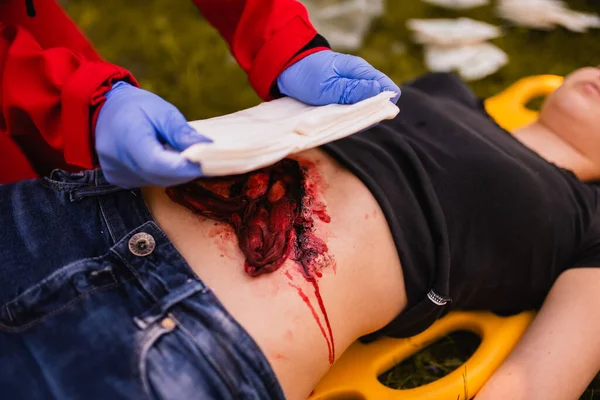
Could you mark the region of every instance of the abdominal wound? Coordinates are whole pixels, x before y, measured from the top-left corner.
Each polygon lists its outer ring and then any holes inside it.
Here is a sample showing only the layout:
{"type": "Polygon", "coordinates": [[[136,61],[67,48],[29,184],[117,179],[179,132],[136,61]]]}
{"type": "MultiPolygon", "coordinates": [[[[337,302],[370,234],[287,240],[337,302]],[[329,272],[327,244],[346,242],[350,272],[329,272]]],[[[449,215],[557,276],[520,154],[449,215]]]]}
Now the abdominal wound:
{"type": "Polygon", "coordinates": [[[251,173],[219,178],[202,179],[166,189],[166,193],[172,200],[203,216],[230,224],[233,228],[238,239],[238,244],[245,257],[244,270],[253,277],[275,271],[289,259],[295,262],[304,279],[311,285],[317,303],[315,307],[300,285],[294,283],[292,274],[286,270],[285,275],[300,297],[309,308],[327,343],[330,364],[335,360],[334,339],[325,307],[319,289],[318,280],[322,275],[322,269],[330,265],[334,267],[334,262],[328,251],[326,243],[315,235],[315,218],[327,223],[331,221],[324,205],[319,199],[318,186],[310,175],[316,173],[312,165],[302,166],[296,160],[285,159],[275,164],[251,173]]]}

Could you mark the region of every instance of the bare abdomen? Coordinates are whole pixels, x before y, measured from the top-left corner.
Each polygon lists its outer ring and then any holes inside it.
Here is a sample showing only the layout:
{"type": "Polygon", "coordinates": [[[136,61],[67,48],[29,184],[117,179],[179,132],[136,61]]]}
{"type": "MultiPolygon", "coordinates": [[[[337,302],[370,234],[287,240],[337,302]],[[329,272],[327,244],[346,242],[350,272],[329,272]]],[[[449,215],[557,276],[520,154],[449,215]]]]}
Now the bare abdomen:
{"type": "Polygon", "coordinates": [[[213,291],[236,320],[246,329],[259,345],[274,369],[289,398],[305,398],[333,361],[359,336],[381,327],[398,314],[406,302],[399,259],[384,217],[375,199],[359,180],[319,150],[314,150],[295,157],[307,171],[307,183],[313,192],[313,201],[323,203],[325,212],[329,218],[313,218],[312,235],[326,245],[326,253],[319,255],[309,275],[300,261],[289,256],[279,267],[268,273],[252,277],[245,272],[244,266],[247,258],[240,249],[236,231],[230,222],[220,222],[200,216],[170,200],[161,188],[144,189],[144,195],[156,220],[197,274],[213,291]]]}

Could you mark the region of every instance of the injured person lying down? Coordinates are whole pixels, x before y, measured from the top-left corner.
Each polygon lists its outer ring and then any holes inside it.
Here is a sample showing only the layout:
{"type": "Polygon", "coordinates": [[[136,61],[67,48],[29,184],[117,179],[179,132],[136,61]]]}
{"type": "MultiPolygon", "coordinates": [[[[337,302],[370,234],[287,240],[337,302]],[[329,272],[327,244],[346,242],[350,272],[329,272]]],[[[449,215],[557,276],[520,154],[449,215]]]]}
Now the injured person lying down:
{"type": "Polygon", "coordinates": [[[577,399],[600,368],[600,296],[600,186],[593,182],[600,177],[600,69],[583,68],[566,77],[563,86],[548,97],[536,122],[511,134],[498,127],[467,87],[451,74],[430,74],[405,85],[399,104],[402,111],[394,120],[246,174],[193,181],[176,187],[123,190],[106,183],[100,170],[71,174],[57,170],[49,177],[0,187],[0,232],[5,241],[0,257],[0,398],[305,399],[335,361],[356,340],[369,342],[384,336],[405,337],[421,332],[450,310],[490,310],[504,315],[536,308],[540,311],[519,344],[478,394],[476,399],[577,399]]]}

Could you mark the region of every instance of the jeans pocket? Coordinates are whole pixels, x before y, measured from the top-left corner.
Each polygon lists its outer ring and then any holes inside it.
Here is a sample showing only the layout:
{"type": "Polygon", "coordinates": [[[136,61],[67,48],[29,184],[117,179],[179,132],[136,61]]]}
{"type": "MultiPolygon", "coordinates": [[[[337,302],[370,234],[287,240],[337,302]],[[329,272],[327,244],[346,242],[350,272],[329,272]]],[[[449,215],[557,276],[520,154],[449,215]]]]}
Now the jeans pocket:
{"type": "Polygon", "coordinates": [[[119,283],[114,271],[115,266],[104,257],[84,259],[68,265],[57,270],[38,283],[30,287],[14,298],[0,307],[0,331],[23,331],[35,325],[46,317],[58,314],[74,306],[79,301],[88,295],[98,290],[116,287],[119,283]]]}
{"type": "MultiPolygon", "coordinates": [[[[212,329],[216,320],[221,318],[221,312],[216,309],[209,290],[197,281],[191,280],[159,301],[152,309],[135,319],[136,324],[140,330],[137,341],[138,367],[144,389],[149,398],[164,400],[187,398],[218,399],[237,399],[241,397],[235,381],[231,379],[231,374],[241,374],[241,371],[229,371],[231,364],[228,356],[226,363],[220,355],[223,351],[222,341],[229,341],[226,337],[216,339],[220,334],[212,329]]],[[[228,347],[226,352],[235,351],[228,347]]]]}
{"type": "Polygon", "coordinates": [[[140,341],[141,346],[138,361],[138,366],[144,390],[148,398],[156,400],[171,400],[187,398],[217,399],[230,399],[230,389],[221,383],[221,378],[211,365],[203,351],[189,336],[175,316],[168,314],[159,322],[148,327],[140,341]]]}

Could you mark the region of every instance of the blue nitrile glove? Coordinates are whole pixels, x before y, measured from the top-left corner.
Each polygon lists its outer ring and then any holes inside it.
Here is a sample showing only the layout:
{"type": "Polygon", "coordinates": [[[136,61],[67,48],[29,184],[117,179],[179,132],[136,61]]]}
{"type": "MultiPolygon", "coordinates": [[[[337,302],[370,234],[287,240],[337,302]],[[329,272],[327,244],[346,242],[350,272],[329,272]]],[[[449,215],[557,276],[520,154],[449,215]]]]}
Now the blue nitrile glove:
{"type": "Polygon", "coordinates": [[[326,50],[312,54],[293,64],[281,73],[277,80],[277,84],[281,93],[294,98],[308,104],[320,106],[334,103],[345,104],[352,104],[376,95],[386,90],[398,93],[392,100],[396,104],[400,95],[400,89],[391,79],[359,57],[326,50]]]}
{"type": "Polygon", "coordinates": [[[193,144],[212,141],[194,130],[175,106],[156,95],[123,82],[117,82],[106,94],[106,101],[99,113],[95,133],[95,143],[100,165],[108,182],[121,187],[128,188],[156,185],[165,187],[190,181],[202,175],[200,165],[191,162],[182,157],[179,152],[193,144]]]}

